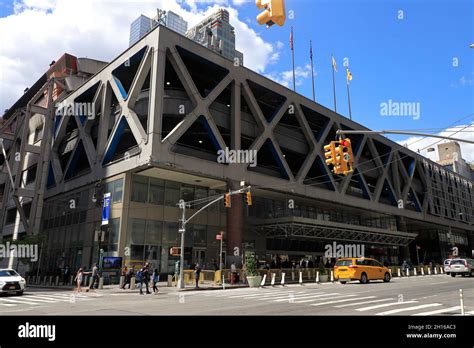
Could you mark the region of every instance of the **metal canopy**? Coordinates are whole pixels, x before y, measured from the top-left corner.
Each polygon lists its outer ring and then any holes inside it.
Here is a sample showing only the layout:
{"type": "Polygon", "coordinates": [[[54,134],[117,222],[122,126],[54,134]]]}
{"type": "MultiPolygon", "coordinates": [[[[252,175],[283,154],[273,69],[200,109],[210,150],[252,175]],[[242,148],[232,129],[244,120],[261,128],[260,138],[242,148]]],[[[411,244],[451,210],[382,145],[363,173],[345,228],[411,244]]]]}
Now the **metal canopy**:
{"type": "Polygon", "coordinates": [[[370,227],[352,225],[341,223],[318,220],[298,217],[288,217],[268,220],[261,220],[257,223],[252,225],[253,229],[269,237],[284,238],[303,238],[325,240],[332,240],[348,242],[355,242],[373,244],[406,246],[417,237],[417,233],[412,233],[397,231],[389,231],[382,229],[370,227]]]}

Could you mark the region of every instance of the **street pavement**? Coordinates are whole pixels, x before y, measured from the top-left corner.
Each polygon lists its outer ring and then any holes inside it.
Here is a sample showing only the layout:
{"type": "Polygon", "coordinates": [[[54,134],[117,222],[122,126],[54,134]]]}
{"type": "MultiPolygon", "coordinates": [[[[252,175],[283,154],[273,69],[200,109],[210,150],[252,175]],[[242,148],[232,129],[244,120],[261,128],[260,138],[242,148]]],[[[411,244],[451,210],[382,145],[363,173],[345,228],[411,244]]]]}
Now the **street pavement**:
{"type": "Polygon", "coordinates": [[[72,290],[30,288],[21,296],[0,296],[0,315],[370,315],[461,315],[459,289],[463,289],[465,315],[474,315],[474,278],[451,277],[446,275],[432,275],[404,278],[395,278],[389,283],[374,281],[364,285],[354,281],[348,284],[332,283],[310,283],[260,288],[241,288],[221,290],[193,290],[179,291],[175,288],[161,287],[158,294],[140,295],[138,290],[122,290],[115,286],[100,290],[75,294],[72,290]]]}

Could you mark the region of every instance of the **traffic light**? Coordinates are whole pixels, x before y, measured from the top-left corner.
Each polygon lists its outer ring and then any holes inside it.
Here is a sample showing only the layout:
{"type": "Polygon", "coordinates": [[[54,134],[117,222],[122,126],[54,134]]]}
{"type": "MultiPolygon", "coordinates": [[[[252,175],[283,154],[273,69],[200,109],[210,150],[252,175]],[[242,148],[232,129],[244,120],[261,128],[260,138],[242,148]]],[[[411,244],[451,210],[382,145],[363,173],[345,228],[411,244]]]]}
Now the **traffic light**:
{"type": "Polygon", "coordinates": [[[328,166],[331,165],[335,165],[336,154],[335,143],[333,140],[330,144],[324,146],[324,151],[325,151],[324,155],[325,157],[325,161],[328,166]]]}
{"type": "Polygon", "coordinates": [[[261,25],[266,24],[267,28],[271,26],[276,23],[280,26],[283,26],[286,18],[284,0],[256,0],[256,6],[260,9],[264,9],[264,11],[257,16],[257,22],[261,25]]]}
{"type": "Polygon", "coordinates": [[[339,141],[339,145],[336,152],[338,152],[336,156],[340,156],[340,163],[341,173],[345,175],[353,171],[353,156],[351,143],[350,139],[346,138],[348,139],[342,139],[339,141]]]}
{"type": "Polygon", "coordinates": [[[251,192],[249,191],[247,192],[246,193],[246,202],[248,206],[251,206],[252,204],[252,199],[251,192]]]}
{"type": "Polygon", "coordinates": [[[230,193],[226,193],[224,197],[224,203],[226,208],[230,208],[231,206],[231,197],[230,193]]]}

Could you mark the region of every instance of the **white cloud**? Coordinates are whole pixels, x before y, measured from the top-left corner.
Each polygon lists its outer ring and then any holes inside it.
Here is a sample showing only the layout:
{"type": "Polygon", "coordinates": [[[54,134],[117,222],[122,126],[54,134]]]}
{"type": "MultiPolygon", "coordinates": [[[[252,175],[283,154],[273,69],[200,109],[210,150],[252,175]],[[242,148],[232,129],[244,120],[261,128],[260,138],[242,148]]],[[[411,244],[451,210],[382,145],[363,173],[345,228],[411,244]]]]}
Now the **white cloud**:
{"type": "MultiPolygon", "coordinates": [[[[287,87],[293,86],[293,71],[291,70],[280,72],[272,72],[265,75],[274,81],[287,87]]],[[[305,79],[311,78],[311,66],[308,64],[304,66],[297,66],[295,69],[295,78],[296,86],[301,86],[305,79]]],[[[314,70],[314,76],[316,77],[317,73],[314,70]]]]}
{"type": "Polygon", "coordinates": [[[83,0],[79,1],[63,0],[17,0],[14,4],[14,14],[0,19],[0,112],[9,107],[21,96],[25,87],[30,86],[47,70],[51,61],[57,59],[66,52],[79,57],[87,57],[106,61],[110,61],[128,47],[129,31],[129,24],[142,13],[148,16],[155,16],[157,7],[175,12],[183,17],[191,27],[222,6],[229,11],[231,24],[235,27],[236,37],[236,48],[244,54],[244,66],[263,74],[269,64],[275,63],[279,57],[278,50],[270,43],[262,39],[244,20],[239,18],[238,10],[229,6],[230,0],[209,1],[193,0],[132,0],[128,1],[110,0],[83,0]]]}
{"type": "MultiPolygon", "coordinates": [[[[416,152],[419,150],[420,154],[434,161],[439,160],[438,148],[438,144],[445,142],[449,142],[449,140],[443,140],[435,138],[423,137],[411,137],[398,142],[401,146],[406,146],[410,149],[416,152]],[[435,148],[434,152],[427,152],[428,148],[435,148]]],[[[437,135],[446,136],[474,141],[474,122],[470,124],[457,126],[443,130],[442,132],[437,133],[437,135]],[[454,133],[460,130],[468,125],[467,128],[455,134],[454,133]]],[[[464,159],[470,163],[474,163],[474,144],[465,143],[459,142],[461,149],[461,154],[464,159]]]]}

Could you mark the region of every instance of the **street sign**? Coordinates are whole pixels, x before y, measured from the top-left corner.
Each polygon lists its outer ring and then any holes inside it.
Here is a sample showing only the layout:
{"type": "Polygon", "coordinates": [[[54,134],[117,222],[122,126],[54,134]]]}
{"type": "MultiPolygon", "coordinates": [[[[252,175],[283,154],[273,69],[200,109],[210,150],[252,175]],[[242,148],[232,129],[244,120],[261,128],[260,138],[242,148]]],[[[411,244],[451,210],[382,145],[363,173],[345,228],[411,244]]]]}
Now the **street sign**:
{"type": "Polygon", "coordinates": [[[222,234],[217,234],[216,236],[216,240],[221,240],[222,238],[222,234]]]}

